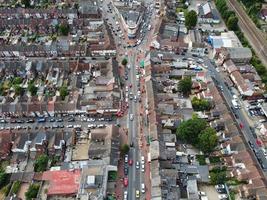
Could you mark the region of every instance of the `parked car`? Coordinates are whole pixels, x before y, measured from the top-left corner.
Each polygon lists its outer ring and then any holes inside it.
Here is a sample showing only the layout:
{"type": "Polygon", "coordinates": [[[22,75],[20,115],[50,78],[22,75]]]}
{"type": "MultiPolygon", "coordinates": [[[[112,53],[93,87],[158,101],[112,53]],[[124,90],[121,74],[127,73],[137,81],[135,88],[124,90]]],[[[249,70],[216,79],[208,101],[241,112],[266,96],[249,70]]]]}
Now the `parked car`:
{"type": "Polygon", "coordinates": [[[126,191],[124,191],[124,200],[127,200],[128,196],[128,192],[126,191]]]}
{"type": "Polygon", "coordinates": [[[126,188],[128,185],[128,178],[126,176],[123,180],[123,184],[126,188]]]}
{"type": "Polygon", "coordinates": [[[133,160],[131,159],[129,159],[128,164],[131,165],[133,164],[133,160]]]}
{"type": "Polygon", "coordinates": [[[141,192],[144,193],[145,193],[145,184],[143,182],[141,185],[141,192]]]}
{"type": "Polygon", "coordinates": [[[228,195],[226,194],[219,194],[218,197],[220,200],[223,200],[228,199],[228,195]]]}
{"type": "Polygon", "coordinates": [[[140,168],[140,164],[139,161],[136,161],[136,169],[139,169],[140,168]]]}
{"type": "Polygon", "coordinates": [[[125,158],[125,163],[128,163],[128,155],[126,153],[125,158]]]}
{"type": "Polygon", "coordinates": [[[136,198],[139,198],[140,196],[140,191],[138,190],[136,190],[136,198]]]}

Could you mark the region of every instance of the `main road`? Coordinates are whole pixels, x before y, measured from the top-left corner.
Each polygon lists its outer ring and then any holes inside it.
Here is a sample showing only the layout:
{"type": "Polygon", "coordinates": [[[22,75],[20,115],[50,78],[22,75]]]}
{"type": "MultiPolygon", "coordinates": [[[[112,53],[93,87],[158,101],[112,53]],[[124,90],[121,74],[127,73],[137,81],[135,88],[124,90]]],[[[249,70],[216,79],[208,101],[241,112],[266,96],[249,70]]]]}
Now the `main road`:
{"type": "MultiPolygon", "coordinates": [[[[249,140],[254,146],[254,151],[257,152],[258,157],[261,161],[265,167],[266,165],[267,167],[267,161],[262,150],[258,146],[256,143],[256,139],[254,137],[248,122],[241,109],[245,109],[246,108],[243,108],[239,109],[231,110],[231,112],[233,112],[237,115],[236,120],[237,124],[242,123],[242,128],[241,130],[245,140],[247,144],[249,140]]],[[[231,101],[233,97],[233,94],[225,84],[223,79],[220,73],[216,70],[214,65],[208,60],[209,59],[205,60],[205,65],[208,66],[208,69],[214,79],[217,86],[221,87],[221,92],[228,106],[233,108],[234,109],[231,101]]],[[[262,176],[265,177],[265,183],[267,179],[266,180],[267,175],[266,170],[262,169],[261,165],[258,161],[256,156],[253,151],[251,151],[254,156],[255,161],[258,165],[260,172],[262,172],[262,176]]]]}
{"type": "MultiPolygon", "coordinates": [[[[157,17],[153,7],[155,1],[149,0],[144,1],[145,7],[150,10],[145,11],[145,15],[142,22],[139,27],[139,32],[134,40],[129,41],[127,37],[127,31],[123,26],[120,19],[116,13],[112,1],[108,0],[102,2],[102,11],[105,15],[105,19],[113,33],[114,41],[117,48],[118,60],[120,60],[127,55],[129,70],[128,67],[124,69],[128,75],[128,80],[125,81],[125,85],[129,87],[128,96],[131,94],[139,98],[143,97],[138,95],[138,91],[141,91],[139,79],[136,76],[140,63],[140,57],[144,58],[150,44],[154,35],[154,30],[158,23],[159,18],[157,17]],[[139,39],[140,43],[134,47],[128,48],[128,42],[135,45],[139,39]],[[151,25],[151,30],[147,27],[151,25]]],[[[151,182],[147,180],[150,179],[150,173],[147,161],[147,149],[141,142],[143,136],[140,132],[141,128],[144,129],[144,124],[141,125],[140,108],[140,102],[129,98],[128,101],[128,111],[126,119],[124,123],[127,127],[128,131],[128,144],[132,144],[128,155],[130,160],[134,160],[132,166],[124,165],[129,168],[128,171],[128,200],[136,200],[136,191],[138,190],[140,195],[139,199],[150,199],[150,185],[145,185],[146,189],[144,194],[141,187],[142,183],[147,184],[151,182]],[[141,156],[145,156],[145,172],[142,172],[141,156]],[[139,162],[139,169],[136,168],[136,162],[139,162]]]]}
{"type": "Polygon", "coordinates": [[[240,4],[237,0],[228,0],[228,4],[230,7],[236,14],[239,20],[239,24],[240,28],[245,35],[248,40],[250,44],[253,48],[255,52],[264,64],[267,66],[267,43],[266,39],[263,35],[263,34],[256,26],[244,10],[240,4]]]}

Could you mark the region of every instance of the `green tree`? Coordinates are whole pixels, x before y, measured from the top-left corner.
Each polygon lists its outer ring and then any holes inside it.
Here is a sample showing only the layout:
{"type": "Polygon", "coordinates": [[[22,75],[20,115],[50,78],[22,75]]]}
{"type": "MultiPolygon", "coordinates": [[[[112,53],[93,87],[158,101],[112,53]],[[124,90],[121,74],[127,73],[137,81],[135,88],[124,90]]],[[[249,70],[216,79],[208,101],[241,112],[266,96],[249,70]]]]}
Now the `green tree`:
{"type": "Polygon", "coordinates": [[[26,200],[33,200],[31,199],[36,198],[39,190],[40,185],[38,184],[32,184],[28,189],[28,190],[25,194],[26,200]]]}
{"type": "Polygon", "coordinates": [[[197,23],[197,17],[198,19],[197,14],[194,10],[192,10],[188,12],[185,16],[185,24],[188,29],[191,29],[195,27],[197,23]]]}
{"type": "Polygon", "coordinates": [[[24,80],[20,77],[15,77],[12,81],[13,86],[14,85],[18,85],[22,83],[23,81],[24,80]]]}
{"type": "Polygon", "coordinates": [[[21,182],[19,181],[15,181],[13,184],[12,191],[11,189],[11,194],[17,194],[18,190],[19,191],[21,184],[21,182]]]}
{"type": "Polygon", "coordinates": [[[179,81],[178,86],[178,88],[179,92],[183,93],[185,95],[189,95],[191,92],[192,85],[192,81],[190,77],[186,77],[179,81]]]}
{"type": "Polygon", "coordinates": [[[205,153],[211,153],[217,145],[218,141],[218,136],[217,138],[216,132],[213,128],[209,127],[207,127],[207,128],[201,131],[198,137],[198,148],[205,153]]]}
{"type": "Polygon", "coordinates": [[[28,89],[31,94],[31,96],[35,96],[37,93],[38,89],[35,85],[33,81],[30,81],[28,85],[28,89]]]}
{"type": "Polygon", "coordinates": [[[29,8],[30,6],[30,0],[21,0],[21,3],[26,7],[24,8],[29,8]]]}
{"type": "Polygon", "coordinates": [[[47,155],[43,154],[44,155],[40,155],[35,161],[34,166],[34,171],[37,172],[41,172],[45,171],[48,163],[49,159],[47,155]]]}
{"type": "Polygon", "coordinates": [[[2,169],[0,169],[0,188],[1,188],[7,184],[8,182],[9,177],[7,173],[4,173],[6,172],[2,169]]]}
{"type": "Polygon", "coordinates": [[[231,15],[228,19],[226,25],[227,23],[227,27],[231,30],[235,31],[238,30],[238,19],[235,15],[231,15]]]}
{"type": "Polygon", "coordinates": [[[123,146],[122,144],[121,151],[123,155],[124,155],[128,153],[130,149],[129,145],[128,144],[124,144],[123,146]]]}
{"type": "Polygon", "coordinates": [[[201,131],[205,129],[207,125],[207,123],[205,120],[198,118],[193,118],[195,119],[190,119],[181,123],[178,127],[176,132],[178,137],[178,138],[182,139],[182,140],[194,145],[197,145],[198,141],[198,137],[201,132],[201,131]]]}
{"type": "Polygon", "coordinates": [[[199,99],[196,97],[195,96],[192,100],[192,105],[195,111],[201,111],[210,110],[211,108],[211,103],[207,100],[203,99],[199,99]]]}
{"type": "Polygon", "coordinates": [[[14,85],[15,94],[17,95],[21,95],[22,93],[22,87],[19,85],[14,85]]]}
{"type": "Polygon", "coordinates": [[[68,94],[68,90],[66,85],[64,85],[60,87],[60,91],[59,89],[61,99],[64,100],[65,98],[68,94]]]}
{"type": "Polygon", "coordinates": [[[70,30],[70,28],[68,24],[64,23],[63,23],[59,25],[58,28],[60,35],[67,36],[69,34],[70,30]]]}
{"type": "Polygon", "coordinates": [[[124,58],[121,63],[122,65],[126,66],[128,62],[126,58],[124,58]]]}
{"type": "Polygon", "coordinates": [[[226,182],[227,178],[226,173],[226,169],[224,168],[220,169],[222,168],[215,168],[211,170],[209,174],[210,176],[210,180],[211,184],[215,185],[218,184],[222,184],[226,182]]]}

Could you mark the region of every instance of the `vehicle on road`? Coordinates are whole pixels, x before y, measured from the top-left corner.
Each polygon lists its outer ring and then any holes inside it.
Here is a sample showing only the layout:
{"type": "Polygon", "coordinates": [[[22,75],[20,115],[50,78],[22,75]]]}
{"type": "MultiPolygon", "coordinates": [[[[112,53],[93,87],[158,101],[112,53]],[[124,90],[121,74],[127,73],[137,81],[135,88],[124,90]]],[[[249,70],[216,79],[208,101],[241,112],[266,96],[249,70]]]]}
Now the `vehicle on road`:
{"type": "Polygon", "coordinates": [[[138,190],[136,190],[136,198],[139,198],[140,196],[140,191],[138,190]]]}
{"type": "Polygon", "coordinates": [[[141,192],[144,193],[145,193],[145,184],[143,182],[141,185],[141,192]]]}
{"type": "Polygon", "coordinates": [[[128,164],[131,166],[133,164],[133,160],[131,159],[129,159],[128,164]]]}
{"type": "Polygon", "coordinates": [[[126,176],[123,180],[123,184],[126,188],[128,185],[128,178],[126,176]]]}
{"type": "Polygon", "coordinates": [[[130,114],[130,120],[132,121],[134,119],[134,115],[132,114],[130,114]]]}
{"type": "Polygon", "coordinates": [[[228,199],[228,195],[226,194],[219,194],[218,197],[220,200],[224,200],[228,199]]]}
{"type": "Polygon", "coordinates": [[[144,164],[140,165],[142,166],[141,171],[144,172],[145,172],[145,165],[144,164]]]}
{"type": "Polygon", "coordinates": [[[128,192],[126,191],[124,191],[124,200],[127,200],[128,196],[128,192]]]}
{"type": "Polygon", "coordinates": [[[206,196],[206,193],[202,191],[199,191],[198,194],[200,196],[206,196]]]}
{"type": "Polygon", "coordinates": [[[128,155],[126,154],[124,159],[125,163],[128,163],[128,155]]]}
{"type": "Polygon", "coordinates": [[[124,175],[127,176],[128,174],[128,167],[126,165],[124,168],[124,175]]]}
{"type": "Polygon", "coordinates": [[[139,161],[136,161],[136,169],[139,169],[140,168],[140,164],[139,161]]]}
{"type": "Polygon", "coordinates": [[[46,119],[44,118],[38,118],[37,122],[40,123],[42,123],[46,121],[46,119]]]}
{"type": "Polygon", "coordinates": [[[145,163],[144,156],[141,156],[141,163],[144,164],[145,163]]]}

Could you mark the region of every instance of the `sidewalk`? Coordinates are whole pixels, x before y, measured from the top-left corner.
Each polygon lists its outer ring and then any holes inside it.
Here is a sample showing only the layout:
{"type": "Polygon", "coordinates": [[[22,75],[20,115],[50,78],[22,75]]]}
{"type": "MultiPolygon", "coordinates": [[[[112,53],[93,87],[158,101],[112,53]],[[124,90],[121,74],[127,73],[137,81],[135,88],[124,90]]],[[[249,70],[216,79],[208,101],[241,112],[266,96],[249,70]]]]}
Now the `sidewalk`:
{"type": "MultiPolygon", "coordinates": [[[[140,112],[140,116],[142,119],[140,122],[140,149],[145,158],[145,178],[144,182],[146,187],[145,188],[146,192],[145,194],[145,198],[146,200],[150,200],[151,198],[151,177],[150,164],[148,161],[149,146],[147,143],[146,137],[146,133],[148,132],[147,128],[144,123],[145,119],[145,109],[144,105],[145,99],[145,77],[141,77],[140,82],[140,90],[142,91],[141,96],[141,100],[143,101],[139,104],[140,108],[139,107],[140,112]]],[[[138,56],[137,61],[140,62],[140,60],[144,59],[144,55],[143,53],[138,56]]]]}
{"type": "MultiPolygon", "coordinates": [[[[117,200],[122,200],[123,198],[124,188],[123,184],[124,172],[124,161],[123,157],[121,157],[118,163],[117,179],[116,183],[115,196],[117,200]]],[[[125,127],[121,127],[119,130],[119,134],[121,143],[122,144],[128,143],[128,137],[127,132],[128,132],[126,128],[125,127]]]]}

